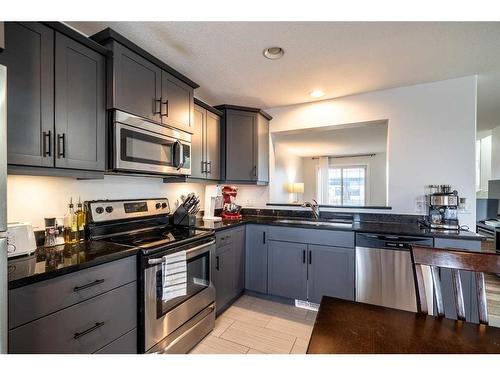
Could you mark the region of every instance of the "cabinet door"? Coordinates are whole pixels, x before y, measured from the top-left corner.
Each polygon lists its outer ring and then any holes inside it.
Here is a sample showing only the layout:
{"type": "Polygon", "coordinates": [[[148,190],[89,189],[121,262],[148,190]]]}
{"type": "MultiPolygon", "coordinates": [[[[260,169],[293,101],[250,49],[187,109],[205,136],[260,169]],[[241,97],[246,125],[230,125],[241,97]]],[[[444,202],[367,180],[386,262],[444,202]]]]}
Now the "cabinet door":
{"type": "Polygon", "coordinates": [[[216,255],[214,279],[214,285],[216,289],[216,310],[221,311],[234,296],[234,273],[235,275],[234,266],[235,260],[234,253],[230,247],[228,247],[216,255]]]}
{"type": "Polygon", "coordinates": [[[208,164],[207,169],[207,179],[218,180],[220,179],[221,162],[220,164],[220,148],[221,130],[220,117],[217,115],[207,110],[206,121],[206,160],[208,164]]]}
{"type": "Polygon", "coordinates": [[[267,231],[267,226],[247,225],[246,230],[246,237],[245,288],[249,290],[264,293],[268,293],[268,254],[267,231]]]}
{"type": "Polygon", "coordinates": [[[307,296],[307,266],[306,262],[307,254],[307,245],[303,244],[277,241],[269,241],[268,272],[268,290],[269,294],[273,295],[302,300],[306,300],[307,296]]]}
{"type": "Polygon", "coordinates": [[[194,101],[193,96],[193,89],[183,82],[164,71],[162,71],[162,107],[161,111],[162,123],[173,126],[190,127],[192,122],[194,101]]]}
{"type": "Polygon", "coordinates": [[[105,57],[59,33],[56,33],[55,76],[55,101],[56,167],[78,169],[104,171],[105,165],[105,57]]]}
{"type": "Polygon", "coordinates": [[[354,249],[347,248],[313,245],[308,245],[308,301],[315,303],[320,303],[323,296],[330,296],[350,300],[354,300],[355,284],[355,257],[354,249]]]}
{"type": "Polygon", "coordinates": [[[161,121],[160,110],[161,88],[161,69],[118,43],[113,42],[112,46],[113,54],[113,70],[114,82],[113,103],[112,107],[159,122],[161,121]]]}
{"type": "Polygon", "coordinates": [[[232,235],[232,246],[234,253],[234,261],[235,259],[234,268],[235,272],[234,277],[234,296],[238,295],[244,290],[245,286],[245,227],[240,227],[233,230],[232,235]]]}
{"type": "Polygon", "coordinates": [[[255,140],[256,114],[247,112],[231,110],[227,110],[226,115],[226,180],[233,181],[255,181],[257,177],[255,158],[255,140]]]}
{"type": "Polygon", "coordinates": [[[54,72],[54,53],[53,30],[38,23],[30,22],[25,23],[5,22],[5,34],[6,48],[0,55],[0,64],[7,66],[7,93],[8,101],[7,114],[8,164],[54,167],[54,90],[53,86],[54,72]]]}
{"type": "Polygon", "coordinates": [[[196,178],[206,178],[205,154],[205,140],[207,110],[197,105],[194,106],[193,126],[192,129],[193,131],[191,143],[191,177],[196,178]]]}
{"type": "Polygon", "coordinates": [[[257,179],[259,182],[268,183],[269,181],[269,121],[263,116],[260,113],[257,118],[257,141],[255,146],[256,150],[255,156],[257,160],[254,162],[257,166],[257,179]]]}

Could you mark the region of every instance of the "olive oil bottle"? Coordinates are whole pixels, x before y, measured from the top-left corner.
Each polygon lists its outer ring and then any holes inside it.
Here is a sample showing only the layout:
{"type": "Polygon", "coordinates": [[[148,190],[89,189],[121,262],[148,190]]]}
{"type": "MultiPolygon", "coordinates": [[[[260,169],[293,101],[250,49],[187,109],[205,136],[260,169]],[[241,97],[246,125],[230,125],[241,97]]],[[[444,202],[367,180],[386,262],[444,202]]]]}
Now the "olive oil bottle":
{"type": "Polygon", "coordinates": [[[71,198],[68,206],[68,210],[64,218],[64,237],[65,243],[74,243],[78,241],[78,233],[77,218],[74,210],[74,206],[71,198]]]}
{"type": "Polygon", "coordinates": [[[84,210],[83,211],[83,206],[81,202],[81,198],[79,196],[79,200],[77,205],[77,209],[75,213],[76,217],[77,226],[78,240],[82,242],[85,238],[85,234],[86,214],[84,210]]]}

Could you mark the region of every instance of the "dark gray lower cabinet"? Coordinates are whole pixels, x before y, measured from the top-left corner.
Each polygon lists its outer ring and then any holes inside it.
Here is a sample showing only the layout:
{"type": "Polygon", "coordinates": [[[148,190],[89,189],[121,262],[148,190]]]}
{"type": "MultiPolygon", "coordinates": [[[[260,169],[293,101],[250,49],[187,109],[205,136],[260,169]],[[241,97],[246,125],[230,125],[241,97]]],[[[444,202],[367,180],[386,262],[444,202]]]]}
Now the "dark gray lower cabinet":
{"type": "Polygon", "coordinates": [[[261,293],[268,293],[268,240],[268,230],[266,226],[250,224],[246,226],[246,258],[245,265],[245,289],[261,293]]]}
{"type": "Polygon", "coordinates": [[[8,343],[8,353],[92,353],[102,350],[107,353],[137,353],[137,303],[136,258],[132,256],[18,288],[9,290],[9,306],[8,318],[9,322],[8,343]]]}
{"type": "Polygon", "coordinates": [[[218,312],[225,307],[231,300],[234,294],[234,284],[235,272],[234,268],[235,258],[235,252],[228,246],[221,249],[217,249],[216,254],[215,269],[213,282],[216,289],[216,308],[218,312]]]}
{"type": "Polygon", "coordinates": [[[226,308],[230,302],[243,292],[245,285],[245,227],[241,226],[233,229],[230,229],[216,233],[216,240],[217,246],[215,260],[212,266],[212,280],[216,289],[216,310],[219,312],[226,308]]]}
{"type": "Polygon", "coordinates": [[[9,331],[8,349],[10,353],[93,353],[137,326],[137,296],[136,281],[126,285],[44,317],[9,331]]]}
{"type": "MultiPolygon", "coordinates": [[[[295,299],[306,300],[313,303],[320,303],[322,297],[326,295],[349,300],[354,300],[355,292],[355,263],[354,238],[352,232],[299,229],[294,229],[283,227],[271,227],[268,231],[269,242],[267,261],[267,292],[273,295],[295,299]],[[290,241],[302,239],[304,243],[290,241]]],[[[260,265],[255,269],[262,269],[265,257],[261,255],[253,259],[254,264],[260,265]]],[[[257,280],[258,271],[248,272],[247,280],[257,280]]],[[[259,249],[258,245],[254,244],[255,249],[259,249]]],[[[249,255],[253,249],[248,249],[249,255]]]]}
{"type": "Polygon", "coordinates": [[[355,253],[353,248],[347,248],[326,246],[314,245],[308,245],[308,301],[315,303],[320,303],[323,296],[330,296],[350,300],[354,300],[355,282],[355,253]]]}
{"type": "MultiPolygon", "coordinates": [[[[466,271],[460,271],[460,276],[463,292],[466,316],[466,320],[470,322],[479,323],[478,308],[476,294],[476,282],[472,272],[466,271]]],[[[441,268],[440,273],[442,291],[445,315],[448,318],[456,320],[457,316],[451,272],[450,270],[441,268]]],[[[463,249],[473,251],[480,251],[481,247],[481,241],[469,241],[449,239],[436,238],[434,245],[438,248],[463,249]]]]}
{"type": "Polygon", "coordinates": [[[105,59],[102,55],[84,46],[61,34],[56,33],[55,75],[55,167],[64,168],[104,171],[105,163],[105,59]]]}
{"type": "Polygon", "coordinates": [[[137,353],[137,329],[135,328],[125,334],[104,347],[95,352],[97,354],[132,354],[137,353]]]}
{"type": "Polygon", "coordinates": [[[307,245],[305,244],[277,241],[270,241],[268,251],[268,293],[272,295],[303,300],[307,300],[307,245]]]}

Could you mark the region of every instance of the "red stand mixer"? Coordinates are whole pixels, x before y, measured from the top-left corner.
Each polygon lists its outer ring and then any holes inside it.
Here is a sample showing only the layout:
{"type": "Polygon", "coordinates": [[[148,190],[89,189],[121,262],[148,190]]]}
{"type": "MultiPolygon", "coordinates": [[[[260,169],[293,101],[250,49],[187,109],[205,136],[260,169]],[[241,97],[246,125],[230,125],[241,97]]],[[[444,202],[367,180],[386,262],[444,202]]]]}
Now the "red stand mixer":
{"type": "Polygon", "coordinates": [[[223,200],[223,211],[221,217],[224,219],[241,219],[241,216],[240,212],[242,207],[234,203],[237,193],[237,186],[224,186],[222,190],[223,200]]]}

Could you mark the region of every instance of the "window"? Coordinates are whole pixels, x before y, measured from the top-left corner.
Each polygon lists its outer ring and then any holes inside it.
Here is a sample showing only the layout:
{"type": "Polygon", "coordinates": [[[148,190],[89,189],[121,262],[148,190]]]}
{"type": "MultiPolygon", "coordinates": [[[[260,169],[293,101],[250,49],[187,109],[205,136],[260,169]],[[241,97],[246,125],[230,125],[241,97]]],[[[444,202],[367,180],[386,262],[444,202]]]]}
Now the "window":
{"type": "Polygon", "coordinates": [[[327,201],[329,205],[354,206],[361,206],[365,205],[366,193],[366,165],[359,165],[357,166],[330,166],[328,169],[327,194],[327,201]]]}

